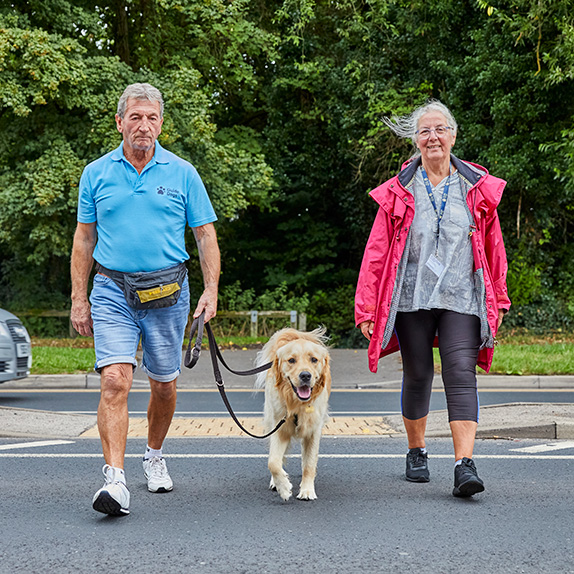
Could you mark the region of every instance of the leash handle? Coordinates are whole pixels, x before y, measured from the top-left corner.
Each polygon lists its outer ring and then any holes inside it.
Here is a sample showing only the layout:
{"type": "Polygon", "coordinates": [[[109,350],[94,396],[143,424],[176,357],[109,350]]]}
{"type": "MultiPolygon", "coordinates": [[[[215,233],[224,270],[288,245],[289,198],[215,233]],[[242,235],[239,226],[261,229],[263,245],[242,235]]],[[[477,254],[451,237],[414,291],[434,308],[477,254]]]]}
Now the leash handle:
{"type": "MultiPolygon", "coordinates": [[[[207,332],[214,371],[218,359],[228,371],[239,376],[251,376],[267,370],[272,366],[272,362],[266,363],[250,370],[242,371],[235,370],[228,366],[221,353],[215,339],[210,324],[204,322],[204,318],[205,312],[202,312],[200,316],[194,319],[190,329],[189,342],[188,347],[184,361],[184,365],[189,368],[193,368],[199,359],[203,337],[204,327],[207,332]],[[192,350],[192,343],[193,337],[197,330],[197,337],[192,350]],[[216,357],[214,361],[212,349],[215,348],[216,357]]],[[[215,377],[218,384],[221,379],[221,375],[219,375],[219,380],[215,377]]],[[[220,373],[218,367],[216,372],[220,373]]]]}
{"type": "Polygon", "coordinates": [[[190,330],[188,348],[184,360],[184,366],[188,368],[193,368],[199,359],[203,337],[204,325],[204,311],[201,315],[193,320],[190,330]],[[197,332],[195,344],[192,351],[193,336],[197,332]]]}
{"type": "Polygon", "coordinates": [[[224,360],[219,349],[214,335],[210,325],[204,321],[205,312],[202,312],[200,316],[194,319],[190,329],[189,344],[184,361],[184,365],[189,368],[193,368],[199,359],[204,328],[204,326],[207,333],[210,353],[214,375],[220,395],[230,415],[241,430],[253,438],[262,439],[269,437],[274,433],[287,421],[284,417],[273,430],[264,435],[256,435],[247,430],[241,423],[236,416],[226,395],[224,384],[218,364],[218,360],[231,372],[236,375],[245,376],[256,374],[269,369],[273,363],[267,363],[256,368],[246,371],[236,371],[230,368],[224,360]],[[192,344],[193,336],[197,330],[197,337],[192,351],[192,344]]]}

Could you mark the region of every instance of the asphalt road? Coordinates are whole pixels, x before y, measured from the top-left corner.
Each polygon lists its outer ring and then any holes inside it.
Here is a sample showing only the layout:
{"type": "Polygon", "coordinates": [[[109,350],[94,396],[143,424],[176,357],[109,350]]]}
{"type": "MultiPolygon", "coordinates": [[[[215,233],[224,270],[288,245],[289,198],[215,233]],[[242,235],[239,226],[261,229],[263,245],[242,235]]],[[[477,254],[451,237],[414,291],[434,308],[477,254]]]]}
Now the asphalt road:
{"type": "MultiPolygon", "coordinates": [[[[115,519],[93,512],[90,499],[103,482],[101,445],[98,439],[76,439],[72,433],[69,440],[0,439],[0,574],[135,572],[193,573],[409,573],[419,571],[434,573],[574,573],[574,515],[571,511],[571,478],[574,465],[574,440],[477,440],[474,459],[488,490],[468,501],[452,498],[452,443],[450,439],[429,438],[431,483],[411,484],[403,479],[406,437],[323,436],[315,502],[282,502],[276,493],[268,491],[267,442],[247,438],[169,438],[164,448],[176,489],[167,495],[148,494],[140,466],[146,439],[128,439],[126,469],[132,499],[130,516],[115,519]]],[[[333,391],[330,402],[332,414],[391,414],[400,410],[400,363],[394,357],[383,360],[378,374],[367,372],[361,352],[334,351],[333,391]]],[[[16,415],[28,421],[43,420],[35,410],[95,413],[98,401],[98,378],[91,375],[32,379],[0,386],[0,415],[6,419],[16,415]]],[[[481,405],[532,401],[545,422],[557,420],[557,403],[573,403],[573,378],[484,377],[479,381],[481,405]]],[[[209,362],[203,358],[198,369],[182,373],[176,417],[224,414],[218,393],[214,391],[209,362]]],[[[263,393],[253,393],[245,377],[226,377],[229,396],[238,414],[261,416],[263,393]]],[[[129,405],[133,416],[143,415],[149,395],[147,382],[136,378],[129,405]]],[[[230,363],[238,369],[252,367],[254,353],[228,352],[230,363]]],[[[301,479],[296,445],[286,464],[295,485],[301,479]]],[[[510,408],[492,407],[495,418],[515,424],[510,408]]],[[[438,381],[430,408],[444,409],[444,395],[438,381]]],[[[518,426],[532,423],[520,408],[518,426]]],[[[64,425],[74,416],[58,415],[64,425]]],[[[530,436],[499,433],[491,436],[530,436]]]]}
{"type": "MultiPolygon", "coordinates": [[[[404,438],[372,437],[337,438],[323,437],[317,482],[317,502],[283,501],[267,488],[266,443],[246,438],[224,439],[170,439],[167,461],[175,484],[173,493],[161,495],[147,493],[139,462],[146,441],[135,439],[128,441],[126,471],[132,497],[130,516],[112,519],[91,510],[91,495],[102,485],[100,444],[98,440],[59,441],[41,447],[42,442],[0,439],[0,533],[0,573],[126,573],[156,571],[162,573],[380,573],[430,572],[435,573],[574,573],[574,516],[571,499],[574,442],[530,440],[512,441],[476,441],[475,460],[487,490],[467,501],[452,497],[452,445],[449,439],[429,439],[431,483],[414,485],[403,480],[405,448],[404,438]]],[[[295,484],[301,479],[297,456],[286,461],[295,484]]]]}

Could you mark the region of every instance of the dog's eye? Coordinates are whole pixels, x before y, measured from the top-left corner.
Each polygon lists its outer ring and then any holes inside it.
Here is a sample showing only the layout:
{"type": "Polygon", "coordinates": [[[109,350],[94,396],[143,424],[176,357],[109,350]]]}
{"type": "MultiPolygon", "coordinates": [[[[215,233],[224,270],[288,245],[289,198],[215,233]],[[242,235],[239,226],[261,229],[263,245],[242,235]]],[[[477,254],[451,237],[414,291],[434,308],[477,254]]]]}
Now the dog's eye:
{"type": "Polygon", "coordinates": [[[311,357],[311,362],[313,363],[317,363],[318,361],[319,360],[315,357],[311,357]]]}
{"type": "Polygon", "coordinates": [[[296,359],[294,358],[289,358],[288,361],[290,364],[294,364],[296,361],[296,359]]]}

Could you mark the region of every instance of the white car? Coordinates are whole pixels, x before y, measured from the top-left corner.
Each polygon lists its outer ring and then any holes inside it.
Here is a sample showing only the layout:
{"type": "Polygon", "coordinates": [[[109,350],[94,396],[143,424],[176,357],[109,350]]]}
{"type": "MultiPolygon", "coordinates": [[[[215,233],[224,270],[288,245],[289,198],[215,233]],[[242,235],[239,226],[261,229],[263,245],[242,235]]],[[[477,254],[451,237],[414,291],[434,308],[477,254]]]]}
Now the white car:
{"type": "Polygon", "coordinates": [[[26,329],[17,317],[7,311],[0,309],[0,383],[15,379],[20,379],[29,376],[30,370],[32,364],[31,341],[30,337],[26,329]]]}

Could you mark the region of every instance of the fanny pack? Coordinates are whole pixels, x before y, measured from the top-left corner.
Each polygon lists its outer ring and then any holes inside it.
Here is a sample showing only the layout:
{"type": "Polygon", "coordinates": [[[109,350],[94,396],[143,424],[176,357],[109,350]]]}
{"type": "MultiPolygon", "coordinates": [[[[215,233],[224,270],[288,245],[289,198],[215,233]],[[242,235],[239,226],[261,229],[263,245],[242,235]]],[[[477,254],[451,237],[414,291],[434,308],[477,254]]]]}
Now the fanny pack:
{"type": "Polygon", "coordinates": [[[95,271],[111,278],[123,292],[127,303],[130,307],[139,310],[165,308],[176,304],[179,298],[183,284],[187,275],[187,268],[183,262],[175,266],[157,271],[149,272],[126,273],[108,269],[97,263],[95,271]]]}

